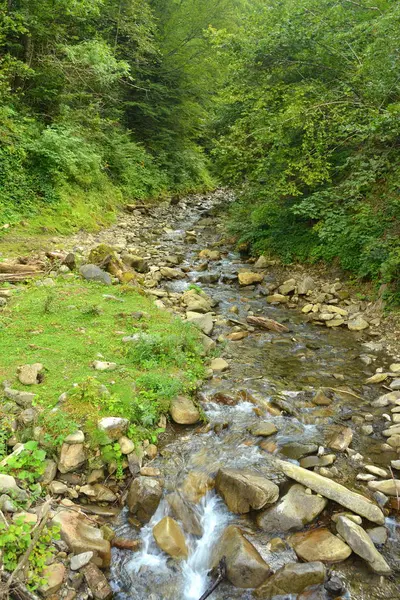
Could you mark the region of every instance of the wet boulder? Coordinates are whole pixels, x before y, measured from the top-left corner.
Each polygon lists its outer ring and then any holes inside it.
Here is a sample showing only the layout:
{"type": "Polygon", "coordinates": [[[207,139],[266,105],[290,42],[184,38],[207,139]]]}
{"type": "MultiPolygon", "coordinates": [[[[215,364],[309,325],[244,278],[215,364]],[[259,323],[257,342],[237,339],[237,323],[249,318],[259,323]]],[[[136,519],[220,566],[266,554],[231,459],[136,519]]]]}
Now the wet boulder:
{"type": "Polygon", "coordinates": [[[156,511],[160,502],[162,495],[162,487],[160,482],[156,479],[144,476],[140,476],[132,481],[129,491],[127,501],[129,512],[144,523],[148,522],[156,511]]]}
{"type": "Polygon", "coordinates": [[[248,272],[240,272],[238,275],[238,280],[240,285],[243,286],[247,286],[260,283],[264,280],[264,275],[261,273],[259,273],[247,271],[248,272]]]}
{"type": "Polygon", "coordinates": [[[286,476],[300,483],[327,498],[334,501],[361,516],[380,525],[384,524],[384,516],[380,508],[369,499],[348,489],[342,485],[318,474],[288,462],[277,461],[286,476]]]}
{"type": "Polygon", "coordinates": [[[326,568],[322,562],[310,562],[306,563],[290,563],[281,568],[277,571],[262,585],[255,590],[254,597],[264,600],[271,600],[276,596],[284,596],[300,594],[310,586],[319,585],[324,583],[327,577],[326,568]]]}
{"type": "Polygon", "coordinates": [[[231,511],[238,514],[243,514],[252,510],[258,510],[269,504],[275,503],[279,496],[279,489],[277,485],[253,471],[246,469],[220,469],[217,474],[215,485],[217,490],[231,511]]]}
{"type": "Polygon", "coordinates": [[[170,414],[174,422],[178,424],[189,425],[193,424],[199,421],[200,417],[199,411],[192,400],[186,396],[178,396],[171,401],[170,410],[170,414]]]}
{"type": "Polygon", "coordinates": [[[158,547],[166,553],[174,558],[185,559],[188,557],[188,549],[183,531],[178,523],[173,518],[166,516],[153,527],[153,535],[158,547]]]}
{"type": "Polygon", "coordinates": [[[200,519],[195,507],[185,500],[179,492],[174,492],[165,497],[175,517],[180,520],[186,533],[198,536],[202,536],[202,529],[200,519]]]}
{"type": "Polygon", "coordinates": [[[256,549],[245,537],[240,529],[234,525],[230,525],[224,531],[213,553],[212,565],[216,567],[224,556],[226,560],[227,578],[235,587],[246,589],[258,587],[270,576],[271,572],[269,565],[263,559],[256,549]]]}
{"type": "Polygon", "coordinates": [[[289,490],[280,500],[276,505],[259,513],[257,517],[257,523],[260,528],[267,532],[278,531],[286,532],[285,531],[302,529],[307,524],[312,522],[323,511],[326,506],[328,501],[321,496],[307,492],[305,487],[299,484],[295,484],[289,490]]]}
{"type": "Polygon", "coordinates": [[[315,530],[297,533],[291,536],[288,541],[295,551],[298,557],[307,562],[320,561],[326,563],[334,563],[341,562],[347,559],[352,552],[350,547],[326,528],[321,528],[315,530]]]}
{"type": "Polygon", "coordinates": [[[362,527],[346,517],[340,516],[336,525],[338,533],[347,543],[354,552],[365,560],[373,571],[379,574],[385,575],[390,574],[391,570],[389,566],[383,557],[375,547],[371,539],[367,533],[362,527]]]}

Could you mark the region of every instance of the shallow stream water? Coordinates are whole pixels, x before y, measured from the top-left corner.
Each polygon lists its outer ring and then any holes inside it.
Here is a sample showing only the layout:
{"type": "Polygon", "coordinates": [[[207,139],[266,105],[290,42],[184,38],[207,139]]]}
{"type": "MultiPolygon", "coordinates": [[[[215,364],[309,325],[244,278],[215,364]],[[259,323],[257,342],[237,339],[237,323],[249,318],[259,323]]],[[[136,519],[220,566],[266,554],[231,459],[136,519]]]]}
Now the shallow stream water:
{"type": "MultiPolygon", "coordinates": [[[[217,273],[215,284],[198,284],[219,303],[215,310],[221,322],[214,327],[213,338],[231,332],[234,325],[229,319],[245,322],[249,310],[288,325],[290,332],[282,334],[257,330],[241,341],[229,342],[222,353],[231,366],[228,371],[206,382],[198,394],[209,424],[190,428],[174,426],[175,433],[151,465],[160,469],[165,482],[165,493],[181,489],[191,490],[191,481],[202,479],[205,488],[220,467],[250,467],[281,485],[283,491],[287,482],[275,465],[276,456],[282,458],[282,448],[292,442],[311,443],[323,447],[334,426],[340,424],[352,427],[354,436],[351,447],[363,455],[365,463],[387,466],[396,454],[379,450],[383,440],[379,432],[386,424],[379,418],[373,437],[363,435],[352,417],[372,412],[369,402],[382,393],[374,387],[364,385],[365,379],[374,372],[376,365],[387,366],[387,358],[376,353],[378,363],[368,368],[358,357],[367,350],[363,344],[375,340],[367,335],[340,329],[328,329],[307,322],[298,311],[269,305],[258,287],[239,288],[234,276],[240,268],[248,266],[227,246],[217,246],[224,257],[219,261],[210,261],[206,271],[197,270],[204,261],[198,257],[199,250],[212,247],[224,237],[214,199],[209,198],[185,203],[177,209],[177,221],[171,230],[165,231],[152,243],[161,251],[184,255],[183,267],[188,267],[188,278],[163,285],[170,292],[182,292],[192,283],[210,273],[217,273]],[[310,400],[315,390],[323,386],[345,391],[335,395],[335,402],[329,406],[314,406],[310,400]],[[271,438],[256,438],[249,431],[250,427],[260,421],[260,415],[276,424],[279,432],[271,438]],[[197,243],[185,243],[185,233],[188,229],[196,231],[197,243]],[[284,410],[281,415],[271,414],[270,406],[275,402],[284,410]],[[233,306],[239,307],[237,313],[230,312],[233,306]],[[347,389],[358,397],[346,394],[347,389]]],[[[129,524],[126,509],[122,512],[117,525],[118,536],[142,539],[141,551],[135,552],[113,549],[112,584],[120,600],[199,600],[212,581],[210,570],[213,546],[227,523],[237,523],[273,570],[297,559],[290,547],[280,552],[270,552],[268,541],[280,533],[268,534],[258,530],[252,514],[240,516],[230,514],[222,500],[210,489],[193,508],[201,524],[203,536],[188,536],[189,559],[179,562],[170,559],[156,547],[151,528],[171,509],[164,499],[149,524],[138,530],[129,524]]],[[[384,578],[371,573],[363,561],[353,554],[347,561],[331,567],[344,580],[347,592],[340,597],[356,600],[384,599],[391,600],[400,598],[400,589],[395,576],[384,578]]],[[[361,468],[350,461],[346,453],[338,452],[335,466],[340,474],[334,479],[368,496],[367,485],[354,479],[361,468]]],[[[398,522],[393,514],[388,518],[389,542],[380,549],[395,573],[400,570],[398,522]]],[[[211,600],[251,599],[251,591],[237,589],[224,582],[210,595],[211,600]]],[[[327,600],[331,598],[324,589],[298,596],[303,600],[327,600]]],[[[330,502],[319,523],[329,526],[334,504],[330,502]]]]}

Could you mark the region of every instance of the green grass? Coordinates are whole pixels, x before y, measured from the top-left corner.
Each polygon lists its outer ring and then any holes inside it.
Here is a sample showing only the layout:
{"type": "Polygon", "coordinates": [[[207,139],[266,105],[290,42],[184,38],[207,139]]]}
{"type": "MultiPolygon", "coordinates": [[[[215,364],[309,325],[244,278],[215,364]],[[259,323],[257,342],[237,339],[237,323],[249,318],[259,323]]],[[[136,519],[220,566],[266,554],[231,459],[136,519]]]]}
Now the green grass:
{"type": "Polygon", "coordinates": [[[176,394],[189,392],[194,389],[204,374],[201,344],[197,330],[169,313],[156,308],[151,300],[141,295],[135,288],[118,286],[109,287],[80,280],[59,278],[55,287],[39,287],[34,284],[26,287],[18,287],[9,305],[0,312],[0,381],[7,380],[13,388],[32,391],[38,394],[37,406],[43,411],[38,422],[57,443],[78,425],[84,428],[96,440],[95,423],[100,416],[123,416],[131,420],[130,436],[136,439],[153,438],[160,415],[167,412],[170,401],[176,394]],[[17,366],[40,362],[45,368],[43,383],[32,386],[23,386],[17,379],[17,366]],[[100,372],[91,368],[94,360],[117,362],[117,370],[100,372]],[[62,404],[61,414],[50,412],[63,392],[68,392],[67,401],[62,404]],[[140,339],[133,343],[122,343],[122,337],[140,333],[140,339]],[[100,385],[105,385],[110,394],[101,393],[100,385]],[[107,300],[104,295],[113,295],[107,300]]]}

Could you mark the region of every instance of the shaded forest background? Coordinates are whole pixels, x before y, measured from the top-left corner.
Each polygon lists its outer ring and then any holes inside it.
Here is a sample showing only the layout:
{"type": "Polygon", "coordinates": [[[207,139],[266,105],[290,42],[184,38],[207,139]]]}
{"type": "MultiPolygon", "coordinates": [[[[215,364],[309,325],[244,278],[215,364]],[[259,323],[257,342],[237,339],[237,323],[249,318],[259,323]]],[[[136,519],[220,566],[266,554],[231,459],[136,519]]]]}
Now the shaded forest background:
{"type": "Polygon", "coordinates": [[[270,252],[289,262],[294,260],[334,262],[361,278],[388,284],[387,299],[396,302],[400,297],[400,8],[397,0],[84,0],[0,0],[0,226],[28,224],[28,228],[63,233],[107,224],[122,201],[136,201],[227,185],[238,189],[238,200],[230,216],[231,230],[256,253],[270,252]]]}

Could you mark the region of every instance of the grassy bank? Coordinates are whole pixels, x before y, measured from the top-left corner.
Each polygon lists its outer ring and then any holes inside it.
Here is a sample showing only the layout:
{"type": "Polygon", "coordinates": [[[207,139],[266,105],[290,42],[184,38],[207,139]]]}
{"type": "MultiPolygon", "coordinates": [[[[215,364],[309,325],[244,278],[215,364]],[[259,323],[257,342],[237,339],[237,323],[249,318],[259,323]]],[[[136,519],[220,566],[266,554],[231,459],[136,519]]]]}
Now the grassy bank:
{"type": "MultiPolygon", "coordinates": [[[[25,439],[32,439],[34,427],[41,426],[46,443],[55,448],[59,446],[65,436],[80,427],[86,432],[93,448],[104,443],[95,424],[101,416],[119,416],[130,419],[131,424],[128,435],[135,442],[147,439],[156,442],[160,416],[168,412],[170,400],[179,393],[191,393],[203,375],[202,348],[197,330],[169,313],[156,308],[153,303],[132,287],[119,287],[107,288],[103,285],[84,282],[79,279],[58,279],[54,287],[37,286],[19,287],[10,303],[0,314],[0,381],[6,380],[13,388],[36,393],[37,416],[24,430],[25,439]],[[22,386],[17,377],[18,366],[40,362],[43,366],[43,382],[32,386],[22,386]],[[96,360],[116,363],[115,370],[97,371],[92,366],[96,360]],[[134,336],[134,341],[125,343],[121,340],[126,336],[134,336]],[[57,401],[65,391],[67,400],[57,401]]],[[[3,401],[1,440],[11,436],[10,421],[3,401]]]]}

